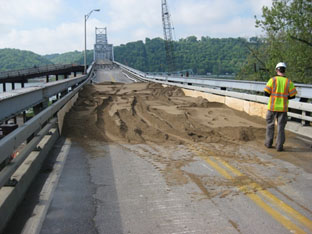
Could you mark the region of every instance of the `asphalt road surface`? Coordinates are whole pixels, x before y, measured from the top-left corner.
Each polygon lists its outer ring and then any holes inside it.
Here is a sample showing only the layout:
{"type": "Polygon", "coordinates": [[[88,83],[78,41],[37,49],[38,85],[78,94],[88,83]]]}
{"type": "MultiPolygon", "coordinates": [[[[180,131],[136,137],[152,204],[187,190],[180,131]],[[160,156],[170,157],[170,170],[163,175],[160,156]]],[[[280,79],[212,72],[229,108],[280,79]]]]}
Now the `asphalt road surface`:
{"type": "Polygon", "coordinates": [[[126,77],[126,75],[122,73],[123,72],[119,69],[111,69],[113,70],[108,69],[106,70],[102,69],[97,71],[96,74],[95,82],[101,83],[102,82],[115,82],[128,83],[132,83],[133,81],[126,77]]]}
{"type": "MultiPolygon", "coordinates": [[[[283,233],[312,233],[312,172],[298,165],[274,156],[275,152],[260,151],[254,152],[248,147],[238,147],[236,154],[248,154],[248,159],[243,162],[226,160],[214,154],[207,145],[195,142],[188,144],[169,145],[153,144],[132,144],[83,140],[88,143],[88,148],[79,141],[60,138],[49,158],[56,158],[65,146],[67,147],[63,170],[52,197],[51,203],[42,224],[41,234],[65,233],[79,233],[138,234],[153,233],[157,234],[170,233],[262,233],[270,234],[283,233]],[[181,158],[188,163],[180,163],[181,158]]],[[[22,206],[7,229],[8,233],[21,233],[23,224],[27,222],[25,215],[34,216],[31,211],[37,201],[29,194],[25,201],[31,207],[22,206]]],[[[121,71],[122,70],[98,70],[95,82],[119,82],[132,83],[121,71]]],[[[31,190],[35,193],[43,182],[38,182],[31,190]]],[[[42,170],[41,177],[45,174],[47,170],[42,170]]],[[[44,167],[51,167],[51,162],[44,167]]],[[[309,144],[308,140],[303,144],[309,144]]]]}

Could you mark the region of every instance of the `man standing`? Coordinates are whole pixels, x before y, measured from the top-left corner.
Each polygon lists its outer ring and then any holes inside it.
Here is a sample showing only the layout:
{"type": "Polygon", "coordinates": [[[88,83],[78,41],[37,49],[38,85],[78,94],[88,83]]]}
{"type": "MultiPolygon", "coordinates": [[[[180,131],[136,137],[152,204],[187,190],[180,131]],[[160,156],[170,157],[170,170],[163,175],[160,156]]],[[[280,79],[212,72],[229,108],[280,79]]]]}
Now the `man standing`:
{"type": "Polygon", "coordinates": [[[276,65],[276,70],[277,76],[273,77],[268,81],[264,90],[266,96],[269,96],[268,109],[266,117],[267,126],[266,131],[266,136],[265,145],[267,148],[271,148],[273,143],[275,122],[275,118],[277,121],[277,130],[276,147],[277,151],[283,151],[283,145],[285,141],[285,132],[284,130],[287,122],[288,100],[295,98],[297,92],[295,87],[292,81],[285,77],[286,67],[286,63],[281,62],[276,65]]]}

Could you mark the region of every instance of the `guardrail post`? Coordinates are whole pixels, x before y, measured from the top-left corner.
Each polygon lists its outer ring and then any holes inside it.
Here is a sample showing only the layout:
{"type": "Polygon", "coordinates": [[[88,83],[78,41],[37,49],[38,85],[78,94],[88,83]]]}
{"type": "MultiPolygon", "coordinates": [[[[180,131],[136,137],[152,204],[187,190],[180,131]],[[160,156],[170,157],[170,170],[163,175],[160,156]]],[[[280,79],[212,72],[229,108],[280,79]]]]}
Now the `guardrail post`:
{"type": "Polygon", "coordinates": [[[6,92],[6,83],[4,82],[2,83],[3,87],[3,92],[6,92]]]}
{"type": "Polygon", "coordinates": [[[41,112],[41,111],[47,107],[48,107],[49,101],[49,99],[46,99],[46,100],[39,104],[33,107],[34,115],[36,115],[41,112]]]}
{"type": "MultiPolygon", "coordinates": [[[[310,113],[305,111],[302,111],[302,118],[303,116],[301,123],[303,126],[310,126],[310,122],[308,121],[303,120],[304,117],[306,116],[310,116],[310,113]]],[[[299,102],[303,102],[307,103],[308,102],[308,98],[301,98],[300,97],[299,102]]]]}
{"type": "Polygon", "coordinates": [[[26,111],[23,111],[23,123],[25,123],[27,119],[26,118],[26,111]]]}
{"type": "Polygon", "coordinates": [[[61,98],[65,96],[68,92],[66,89],[65,91],[61,92],[60,97],[61,98]]]}
{"type": "MultiPolygon", "coordinates": [[[[302,119],[301,123],[304,127],[305,126],[307,121],[303,120],[302,119]]],[[[306,112],[304,111],[302,111],[302,117],[304,118],[306,116],[306,112]]]]}
{"type": "Polygon", "coordinates": [[[34,116],[35,114],[36,116],[39,112],[40,114],[40,112],[43,108],[42,107],[42,103],[39,104],[33,107],[34,116]]]}
{"type": "MultiPolygon", "coordinates": [[[[74,90],[77,86],[78,85],[73,85],[72,87],[71,85],[71,90],[74,90]]],[[[91,80],[91,82],[92,82],[92,81],[91,80]]]]}

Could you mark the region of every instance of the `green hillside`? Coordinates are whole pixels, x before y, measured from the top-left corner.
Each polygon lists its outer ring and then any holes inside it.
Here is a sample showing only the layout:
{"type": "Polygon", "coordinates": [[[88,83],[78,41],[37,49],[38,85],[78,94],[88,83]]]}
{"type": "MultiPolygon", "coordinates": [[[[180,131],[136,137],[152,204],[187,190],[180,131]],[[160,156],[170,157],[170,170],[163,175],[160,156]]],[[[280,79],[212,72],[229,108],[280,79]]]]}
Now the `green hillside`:
{"type": "MultiPolygon", "coordinates": [[[[192,69],[195,74],[205,74],[209,73],[216,74],[237,73],[242,65],[244,64],[249,53],[244,43],[247,43],[245,39],[239,38],[227,38],[219,39],[215,38],[203,37],[199,40],[194,36],[189,36],[191,37],[174,42],[176,62],[176,69],[179,70],[192,69]]],[[[114,48],[114,52],[115,60],[129,66],[145,72],[162,72],[167,71],[164,44],[164,40],[160,38],[156,38],[152,39],[146,38],[144,43],[143,41],[130,42],[124,45],[116,46],[114,48]]],[[[44,57],[55,64],[69,64],[73,63],[78,64],[83,64],[83,52],[77,51],[60,54],[55,54],[45,55],[44,57]]],[[[93,60],[93,51],[90,49],[87,53],[87,63],[90,64],[93,60]]]]}
{"type": "MultiPolygon", "coordinates": [[[[61,54],[55,54],[45,55],[42,57],[44,57],[49,60],[55,64],[83,64],[84,62],[84,53],[76,50],[77,51],[63,53],[61,54]]],[[[90,64],[93,60],[93,50],[88,50],[87,53],[87,63],[90,64]]]]}
{"type": "MultiPolygon", "coordinates": [[[[245,62],[249,52],[244,44],[246,40],[239,38],[229,38],[219,39],[203,37],[199,40],[193,35],[184,39],[174,42],[176,62],[176,70],[192,69],[195,74],[205,74],[209,73],[216,74],[227,74],[237,73],[245,62]]],[[[114,47],[115,60],[129,66],[145,72],[162,72],[167,71],[164,44],[164,40],[160,38],[156,38],[152,39],[146,38],[144,43],[143,41],[130,42],[124,45],[114,47]]],[[[6,70],[15,69],[26,68],[48,64],[84,64],[83,52],[79,51],[68,52],[61,54],[52,54],[41,56],[29,51],[23,51],[15,49],[2,49],[0,52],[0,65],[2,71],[6,70]]],[[[87,63],[90,64],[93,60],[93,50],[87,51],[87,63]]]]}
{"type": "MultiPolygon", "coordinates": [[[[193,69],[194,73],[202,75],[209,73],[216,74],[237,73],[245,62],[247,57],[250,53],[245,45],[248,42],[242,38],[216,38],[202,37],[199,41],[195,36],[191,36],[184,39],[174,42],[176,70],[193,69]]],[[[158,72],[162,72],[166,70],[166,61],[164,45],[164,40],[160,38],[150,39],[146,37],[145,42],[142,41],[132,42],[114,48],[115,60],[134,68],[143,71],[158,72]]]]}
{"type": "Polygon", "coordinates": [[[29,68],[35,66],[40,66],[50,64],[52,64],[52,62],[45,58],[41,56],[30,51],[27,51],[15,49],[0,49],[0,71],[13,70],[18,69],[29,68]]]}

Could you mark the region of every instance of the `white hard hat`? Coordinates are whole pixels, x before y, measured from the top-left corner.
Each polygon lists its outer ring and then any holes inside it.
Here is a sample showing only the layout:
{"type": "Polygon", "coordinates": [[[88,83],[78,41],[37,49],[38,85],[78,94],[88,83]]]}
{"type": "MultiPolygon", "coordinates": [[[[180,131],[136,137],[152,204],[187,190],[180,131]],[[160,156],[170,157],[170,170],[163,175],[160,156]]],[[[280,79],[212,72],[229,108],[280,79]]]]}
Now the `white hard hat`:
{"type": "Polygon", "coordinates": [[[280,67],[282,67],[286,68],[286,64],[284,62],[280,62],[276,65],[275,69],[276,69],[280,67]]]}

